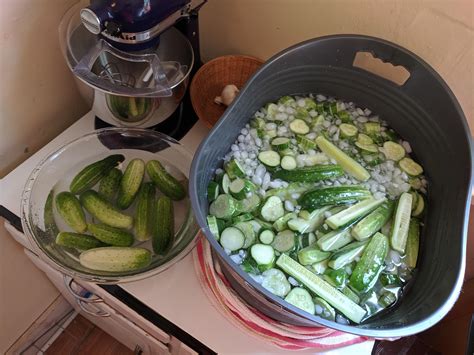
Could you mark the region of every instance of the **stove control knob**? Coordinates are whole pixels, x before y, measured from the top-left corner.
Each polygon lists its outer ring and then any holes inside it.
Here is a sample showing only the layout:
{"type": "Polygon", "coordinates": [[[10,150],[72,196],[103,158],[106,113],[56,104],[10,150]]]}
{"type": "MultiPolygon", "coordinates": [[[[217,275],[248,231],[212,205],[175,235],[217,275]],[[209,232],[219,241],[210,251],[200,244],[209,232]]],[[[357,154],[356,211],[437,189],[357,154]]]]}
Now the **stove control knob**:
{"type": "Polygon", "coordinates": [[[102,26],[100,18],[97,15],[94,11],[89,8],[83,8],[80,12],[80,17],[83,24],[86,28],[88,30],[92,33],[97,35],[98,34],[102,31],[102,26]]]}

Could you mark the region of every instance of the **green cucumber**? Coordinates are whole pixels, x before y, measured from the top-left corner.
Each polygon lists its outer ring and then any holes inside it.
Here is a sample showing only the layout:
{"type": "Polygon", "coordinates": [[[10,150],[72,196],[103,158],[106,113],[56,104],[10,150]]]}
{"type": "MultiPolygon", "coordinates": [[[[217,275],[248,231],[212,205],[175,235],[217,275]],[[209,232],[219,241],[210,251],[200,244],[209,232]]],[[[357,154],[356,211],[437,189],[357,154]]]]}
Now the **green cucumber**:
{"type": "Polygon", "coordinates": [[[369,136],[379,134],[381,131],[381,126],[379,122],[367,122],[365,123],[364,124],[364,129],[365,131],[369,136]]]}
{"type": "Polygon", "coordinates": [[[230,192],[236,199],[241,200],[245,199],[249,193],[255,192],[258,188],[252,182],[246,179],[236,178],[238,179],[233,180],[230,185],[229,188],[230,192]]]}
{"type": "Polygon", "coordinates": [[[133,202],[138,192],[142,182],[144,176],[145,170],[145,162],[141,159],[132,159],[127,166],[120,182],[120,186],[118,195],[116,203],[117,207],[123,210],[128,208],[133,202]]]}
{"type": "Polygon", "coordinates": [[[331,269],[327,268],[323,276],[324,279],[330,284],[338,289],[342,289],[347,284],[348,278],[348,274],[344,268],[342,268],[335,270],[331,268],[331,269]]]}
{"type": "Polygon", "coordinates": [[[174,219],[173,202],[168,196],[163,196],[158,199],[155,208],[153,222],[152,243],[153,249],[156,254],[162,254],[170,248],[172,244],[174,236],[174,219]]]}
{"type": "Polygon", "coordinates": [[[243,177],[245,176],[245,172],[241,165],[240,164],[236,159],[232,159],[226,164],[225,164],[224,168],[230,179],[234,179],[239,177],[243,177]]]}
{"type": "Polygon", "coordinates": [[[343,123],[339,126],[340,130],[340,133],[342,138],[352,138],[356,136],[358,132],[358,131],[357,127],[351,124],[343,123]]]}
{"type": "Polygon", "coordinates": [[[271,146],[277,151],[283,151],[289,148],[290,148],[290,139],[285,137],[275,137],[271,142],[271,146]]]}
{"type": "Polygon", "coordinates": [[[417,217],[421,215],[424,210],[425,206],[425,203],[424,198],[421,194],[418,194],[417,199],[416,207],[413,209],[412,207],[412,216],[417,217]]]}
{"type": "Polygon", "coordinates": [[[309,133],[310,128],[309,127],[304,120],[297,118],[290,122],[289,127],[292,132],[296,134],[304,134],[302,135],[309,133]]]}
{"type": "Polygon", "coordinates": [[[335,321],[336,313],[334,308],[328,303],[323,299],[319,297],[315,297],[314,296],[313,301],[315,305],[315,314],[320,317],[331,321],[335,321]]]}
{"type": "Polygon", "coordinates": [[[365,310],[355,303],[349,298],[306,268],[285,254],[281,254],[276,263],[283,271],[299,281],[311,291],[321,297],[355,323],[360,323],[366,314],[365,310]]]}
{"type": "Polygon", "coordinates": [[[56,208],[61,216],[68,226],[72,228],[75,232],[82,233],[87,230],[87,225],[85,215],[81,205],[79,201],[75,195],[69,192],[64,191],[58,194],[55,199],[56,203],[56,208]]]}
{"type": "Polygon", "coordinates": [[[405,253],[405,248],[407,240],[412,206],[412,202],[413,196],[409,193],[403,193],[400,197],[398,201],[397,208],[394,216],[393,221],[391,232],[391,242],[392,248],[399,252],[403,254],[405,253]]]}
{"type": "Polygon", "coordinates": [[[262,273],[263,280],[262,283],[262,287],[263,287],[272,293],[280,297],[284,297],[291,291],[291,286],[287,279],[285,275],[280,269],[270,268],[262,273]]]}
{"type": "Polygon", "coordinates": [[[365,181],[369,179],[370,175],[368,171],[361,165],[337,147],[323,136],[316,137],[316,142],[319,148],[327,155],[333,159],[349,174],[358,180],[365,181]]]}
{"type": "Polygon", "coordinates": [[[292,156],[288,155],[284,156],[283,156],[281,160],[281,165],[282,169],[287,170],[292,170],[296,169],[297,165],[296,159],[292,156]]]}
{"type": "Polygon", "coordinates": [[[44,208],[44,212],[43,216],[44,218],[44,222],[45,232],[51,235],[56,235],[60,232],[56,224],[54,214],[53,208],[54,196],[54,190],[51,190],[47,197],[44,208]]]}
{"type": "Polygon", "coordinates": [[[297,168],[290,170],[281,169],[277,169],[271,173],[271,174],[274,179],[277,178],[284,180],[288,182],[315,182],[330,179],[336,178],[344,175],[344,171],[340,166],[336,165],[316,165],[314,166],[297,168]]]}
{"type": "Polygon", "coordinates": [[[256,233],[253,228],[252,224],[248,222],[240,222],[236,224],[235,223],[234,227],[240,230],[244,235],[245,239],[244,243],[243,248],[248,248],[255,243],[256,239],[256,233]]]}
{"type": "Polygon", "coordinates": [[[155,191],[154,184],[150,182],[145,182],[142,186],[138,194],[135,215],[135,236],[138,241],[143,241],[147,240],[151,238],[152,220],[154,201],[155,191]]]}
{"type": "Polygon", "coordinates": [[[324,260],[328,259],[331,254],[331,252],[324,251],[320,249],[317,243],[314,243],[309,246],[300,250],[297,255],[298,255],[298,260],[300,264],[305,266],[314,264],[324,260]]]}
{"type": "Polygon", "coordinates": [[[419,249],[420,223],[418,219],[414,218],[411,218],[408,233],[406,248],[405,262],[409,268],[416,268],[419,249]]]}
{"type": "Polygon", "coordinates": [[[295,247],[296,243],[295,242],[295,233],[290,230],[285,230],[280,232],[275,236],[273,241],[271,245],[276,251],[281,252],[287,252],[292,251],[295,247]]]}
{"type": "Polygon", "coordinates": [[[146,171],[151,180],[160,191],[167,196],[173,200],[181,200],[186,197],[186,190],[182,185],[175,177],[168,173],[161,163],[157,160],[152,160],[147,162],[146,167],[146,171]]]}
{"type": "Polygon", "coordinates": [[[335,230],[323,235],[322,237],[318,239],[317,243],[323,251],[334,251],[350,243],[353,239],[350,232],[350,229],[346,227],[338,230],[335,230]]]}
{"type": "Polygon", "coordinates": [[[144,268],[150,265],[152,259],[150,251],[144,248],[128,247],[104,247],[89,250],[81,253],[79,260],[82,266],[94,270],[110,272],[126,272],[144,268]]]}
{"type": "Polygon", "coordinates": [[[354,291],[349,288],[351,287],[346,286],[342,288],[341,292],[349,298],[354,302],[358,304],[360,303],[360,298],[354,291]]]}
{"type": "Polygon", "coordinates": [[[231,181],[228,175],[229,174],[224,173],[220,182],[220,185],[222,193],[227,194],[229,194],[229,187],[231,183],[231,181]]]}
{"type": "Polygon", "coordinates": [[[325,206],[329,206],[353,203],[371,197],[371,193],[366,189],[359,186],[339,186],[335,187],[330,187],[314,189],[306,192],[300,197],[298,201],[302,208],[312,211],[313,210],[325,206]]]}
{"type": "Polygon", "coordinates": [[[400,286],[402,285],[402,281],[400,279],[397,275],[386,273],[382,273],[379,278],[380,281],[383,286],[400,286]]]}
{"type": "Polygon", "coordinates": [[[280,198],[276,196],[272,196],[267,199],[262,207],[261,211],[261,215],[264,220],[268,222],[274,222],[284,215],[285,211],[283,207],[283,204],[280,198]]]}
{"type": "Polygon", "coordinates": [[[253,220],[254,216],[250,213],[246,212],[245,213],[238,215],[232,218],[232,224],[236,224],[240,222],[245,222],[253,220]]]}
{"type": "Polygon", "coordinates": [[[386,157],[388,160],[398,161],[405,157],[405,150],[400,144],[390,141],[386,141],[383,146],[383,150],[382,151],[386,157]]]}
{"type": "Polygon", "coordinates": [[[89,190],[80,195],[80,200],[84,208],[95,218],[101,222],[110,226],[119,228],[130,229],[133,225],[133,217],[125,214],[120,211],[96,192],[97,191],[89,190]]]}
{"type": "Polygon", "coordinates": [[[71,193],[76,194],[80,194],[85,191],[88,190],[98,183],[110,170],[125,160],[124,156],[120,154],[111,155],[101,160],[88,165],[84,168],[75,176],[70,184],[70,189],[71,193]]]}
{"type": "Polygon", "coordinates": [[[341,227],[351,222],[364,216],[372,211],[387,200],[385,198],[379,199],[370,198],[359,202],[344,210],[338,213],[333,215],[326,220],[326,224],[328,224],[331,228],[336,229],[341,227]]]}
{"type": "Polygon", "coordinates": [[[218,196],[216,200],[212,202],[209,209],[209,213],[214,216],[218,218],[225,219],[230,219],[235,214],[237,205],[237,201],[229,195],[223,194],[218,196]]]}
{"type": "Polygon", "coordinates": [[[273,242],[275,237],[275,233],[271,230],[265,229],[261,231],[259,235],[259,239],[262,244],[266,244],[269,245],[273,242]]]}
{"type": "Polygon", "coordinates": [[[282,231],[288,228],[288,221],[294,218],[296,218],[296,214],[293,212],[289,212],[275,221],[273,224],[273,228],[278,232],[282,231]]]}
{"type": "Polygon", "coordinates": [[[242,248],[245,242],[245,236],[241,230],[235,227],[226,227],[222,232],[220,238],[220,243],[222,247],[232,252],[238,250],[242,248]]]}
{"type": "Polygon", "coordinates": [[[357,147],[365,153],[378,153],[378,146],[374,144],[365,144],[358,141],[354,143],[357,147]]]}
{"type": "Polygon", "coordinates": [[[97,239],[103,242],[112,246],[128,247],[132,245],[134,241],[134,235],[118,228],[108,226],[104,224],[88,224],[88,231],[97,239]]]}
{"type": "Polygon", "coordinates": [[[377,280],[384,266],[384,261],[387,255],[389,247],[389,242],[387,237],[380,233],[376,233],[371,239],[364,251],[361,257],[351,275],[349,283],[353,289],[359,292],[366,292],[372,288],[377,280]]]}
{"type": "Polygon", "coordinates": [[[259,244],[254,244],[250,249],[250,254],[257,264],[260,272],[263,272],[270,269],[274,266],[275,256],[274,250],[271,245],[259,244]]]}
{"type": "Polygon", "coordinates": [[[57,235],[55,240],[56,244],[66,247],[70,247],[75,248],[81,250],[85,250],[102,247],[108,245],[89,235],[77,233],[67,232],[61,232],[57,234],[57,235]]]}
{"type": "Polygon", "coordinates": [[[365,134],[361,133],[359,133],[357,138],[357,142],[358,142],[363,145],[373,145],[374,143],[371,137],[365,134]]]}
{"type": "Polygon", "coordinates": [[[402,170],[412,177],[417,176],[423,173],[423,169],[421,165],[420,165],[410,158],[406,157],[399,161],[399,165],[402,170]]]}
{"type": "Polygon", "coordinates": [[[99,181],[99,187],[98,192],[106,199],[110,202],[113,202],[117,192],[119,189],[120,183],[122,176],[122,171],[117,168],[113,168],[99,181]]]}
{"type": "Polygon", "coordinates": [[[339,269],[352,262],[358,257],[362,254],[367,244],[367,241],[360,241],[351,243],[340,249],[332,255],[327,265],[333,269],[339,269]]]}
{"type": "Polygon", "coordinates": [[[269,167],[276,167],[280,165],[280,156],[277,152],[269,150],[270,151],[263,151],[258,154],[258,158],[260,162],[269,167]]]}
{"type": "Polygon", "coordinates": [[[218,224],[217,219],[215,216],[209,215],[207,217],[207,222],[209,229],[216,240],[219,240],[220,234],[220,232],[218,224]]]}
{"type": "Polygon", "coordinates": [[[299,287],[294,287],[288,294],[285,298],[285,301],[311,314],[315,314],[315,306],[313,302],[312,298],[310,294],[306,289],[299,287]]]}
{"type": "Polygon", "coordinates": [[[236,205],[237,206],[241,212],[247,212],[251,213],[257,210],[260,205],[261,201],[260,197],[256,194],[252,193],[249,197],[244,199],[240,201],[241,203],[236,205]]]}
{"type": "Polygon", "coordinates": [[[355,225],[351,232],[352,236],[359,241],[364,240],[368,238],[381,229],[388,221],[391,217],[394,209],[394,203],[391,201],[385,201],[378,207],[355,225]]]}
{"type": "Polygon", "coordinates": [[[207,188],[207,193],[208,201],[211,202],[215,200],[218,197],[219,193],[219,185],[218,183],[214,181],[210,181],[207,188]]]}

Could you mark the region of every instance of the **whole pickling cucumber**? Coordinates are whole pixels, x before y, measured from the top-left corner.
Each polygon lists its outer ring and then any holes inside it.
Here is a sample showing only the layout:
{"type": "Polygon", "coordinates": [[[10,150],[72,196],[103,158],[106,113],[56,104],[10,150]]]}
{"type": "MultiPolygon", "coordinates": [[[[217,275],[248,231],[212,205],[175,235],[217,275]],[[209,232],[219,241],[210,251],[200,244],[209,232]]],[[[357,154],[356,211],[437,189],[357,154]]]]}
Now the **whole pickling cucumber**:
{"type": "Polygon", "coordinates": [[[85,191],[90,189],[96,184],[113,168],[125,160],[124,156],[120,154],[111,155],[101,160],[91,164],[82,169],[73,179],[70,185],[70,191],[74,194],[80,194],[85,191]]]}
{"type": "Polygon", "coordinates": [[[130,216],[123,213],[116,208],[110,203],[102,197],[94,190],[88,190],[80,195],[80,200],[84,208],[94,217],[101,222],[107,225],[114,227],[128,229],[133,226],[133,217],[130,216]]]}
{"type": "Polygon", "coordinates": [[[84,233],[87,229],[87,225],[85,215],[81,205],[79,201],[76,196],[69,192],[60,192],[56,197],[56,207],[59,213],[68,226],[78,233],[84,233]]]}
{"type": "Polygon", "coordinates": [[[354,270],[351,275],[349,283],[352,288],[360,292],[366,292],[372,288],[377,280],[384,266],[384,261],[387,255],[389,247],[389,241],[387,237],[380,233],[376,233],[371,239],[364,250],[364,251],[354,270]]]}
{"type": "Polygon", "coordinates": [[[120,246],[125,247],[133,245],[134,239],[133,234],[118,228],[108,226],[104,224],[88,224],[88,231],[97,239],[107,244],[114,246],[120,246]]]}
{"type": "Polygon", "coordinates": [[[80,254],[79,261],[85,267],[95,270],[113,272],[120,272],[131,271],[143,268],[149,265],[152,259],[150,251],[144,248],[128,247],[101,247],[103,248],[91,249],[80,254]]]}
{"type": "Polygon", "coordinates": [[[108,246],[106,244],[93,237],[89,235],[77,233],[67,232],[60,232],[57,236],[55,241],[58,245],[75,248],[81,250],[86,250],[101,247],[108,246]]]}
{"type": "Polygon", "coordinates": [[[318,165],[309,167],[297,168],[292,170],[278,169],[272,172],[271,174],[273,178],[278,178],[290,182],[313,182],[340,177],[344,174],[344,170],[338,165],[318,165]]]}
{"type": "Polygon", "coordinates": [[[156,160],[152,160],[147,162],[146,166],[146,170],[150,178],[159,190],[164,194],[173,200],[179,200],[183,199],[186,195],[186,191],[179,181],[166,171],[162,164],[156,160]]]}
{"type": "Polygon", "coordinates": [[[313,190],[311,190],[303,194],[298,201],[302,208],[310,211],[324,206],[333,205],[338,205],[351,203],[371,197],[371,193],[366,189],[359,186],[339,186],[335,187],[320,188],[313,190]]]}
{"type": "Polygon", "coordinates": [[[120,187],[116,205],[122,210],[128,208],[133,202],[138,192],[142,182],[144,176],[145,168],[145,162],[141,159],[133,159],[127,166],[120,182],[120,187]]]}
{"type": "Polygon", "coordinates": [[[137,201],[135,221],[135,236],[137,240],[141,241],[148,240],[151,236],[151,225],[153,209],[154,201],[155,189],[153,183],[149,182],[145,182],[141,188],[138,194],[137,201]]]}
{"type": "Polygon", "coordinates": [[[155,253],[158,254],[163,254],[168,248],[171,244],[172,240],[174,236],[174,219],[173,204],[170,198],[163,196],[157,201],[154,212],[153,231],[152,245],[155,253]]]}
{"type": "Polygon", "coordinates": [[[122,171],[117,168],[113,168],[100,180],[98,192],[101,195],[110,202],[113,202],[118,190],[119,190],[120,183],[122,176],[122,171]]]}

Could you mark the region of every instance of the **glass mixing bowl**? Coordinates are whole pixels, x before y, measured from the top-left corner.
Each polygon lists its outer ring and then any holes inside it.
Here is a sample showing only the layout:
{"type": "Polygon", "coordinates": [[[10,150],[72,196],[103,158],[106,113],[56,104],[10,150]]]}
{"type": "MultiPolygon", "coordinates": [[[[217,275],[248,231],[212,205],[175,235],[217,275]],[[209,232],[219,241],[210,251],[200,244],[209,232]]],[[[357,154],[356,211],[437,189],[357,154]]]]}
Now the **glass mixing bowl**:
{"type": "MultiPolygon", "coordinates": [[[[82,168],[111,154],[121,154],[125,156],[125,160],[119,167],[123,170],[131,159],[140,158],[146,161],[156,159],[160,161],[168,171],[187,187],[187,182],[192,156],[180,143],[165,135],[151,130],[124,128],[108,128],[98,130],[80,137],[65,145],[41,161],[28,178],[22,197],[22,223],[25,233],[41,259],[57,270],[72,277],[99,283],[115,283],[139,280],[160,273],[184,257],[191,251],[195,244],[198,227],[195,222],[188,197],[180,201],[174,201],[175,236],[173,244],[164,256],[153,254],[151,264],[144,268],[126,272],[107,272],[88,269],[79,263],[80,252],[75,249],[62,247],[55,243],[57,230],[64,231],[72,231],[62,220],[55,207],[54,198],[50,199],[53,205],[46,203],[51,192],[53,197],[62,191],[68,191],[71,180],[82,168]]],[[[135,242],[134,246],[144,247],[152,251],[151,240],[143,242],[135,242]]],[[[135,203],[124,212],[133,215],[135,208],[135,203]]],[[[93,220],[86,212],[88,222],[93,220]]],[[[150,180],[146,174],[144,181],[150,180]]]]}

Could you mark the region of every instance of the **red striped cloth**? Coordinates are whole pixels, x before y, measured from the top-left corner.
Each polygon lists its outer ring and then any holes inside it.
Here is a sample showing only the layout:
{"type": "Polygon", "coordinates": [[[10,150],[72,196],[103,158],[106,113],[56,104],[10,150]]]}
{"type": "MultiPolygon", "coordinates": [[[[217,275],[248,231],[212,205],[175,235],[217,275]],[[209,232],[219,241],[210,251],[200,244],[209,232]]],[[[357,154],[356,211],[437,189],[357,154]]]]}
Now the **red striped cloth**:
{"type": "Polygon", "coordinates": [[[193,256],[196,273],[200,280],[203,289],[212,302],[225,318],[238,327],[253,336],[266,340],[283,349],[292,350],[312,349],[317,350],[328,350],[364,342],[367,338],[323,327],[301,327],[278,322],[268,317],[256,309],[245,303],[233,290],[222,273],[218,264],[214,264],[212,257],[211,248],[204,236],[200,234],[193,256]]]}

